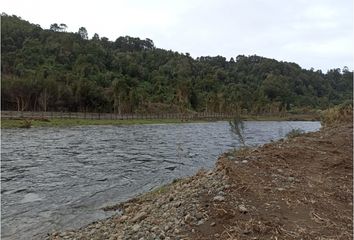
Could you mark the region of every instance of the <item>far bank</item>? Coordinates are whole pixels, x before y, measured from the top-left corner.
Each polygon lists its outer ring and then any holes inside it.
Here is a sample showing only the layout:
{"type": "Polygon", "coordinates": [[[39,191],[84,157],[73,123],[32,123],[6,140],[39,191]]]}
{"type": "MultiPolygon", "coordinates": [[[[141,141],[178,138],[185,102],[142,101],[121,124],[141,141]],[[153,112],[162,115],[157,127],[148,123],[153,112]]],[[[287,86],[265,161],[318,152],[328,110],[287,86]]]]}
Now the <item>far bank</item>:
{"type": "MultiPolygon", "coordinates": [[[[162,115],[159,118],[159,115],[150,118],[142,115],[138,116],[121,118],[104,119],[98,116],[90,117],[75,118],[76,115],[60,117],[43,117],[39,114],[36,116],[18,116],[4,118],[2,113],[1,125],[1,129],[12,128],[48,127],[60,127],[71,126],[94,125],[122,125],[145,124],[159,124],[200,122],[221,121],[227,121],[234,118],[233,116],[226,116],[218,115],[207,117],[192,117],[183,115],[170,117],[162,115]]],[[[286,114],[278,115],[280,114],[272,115],[242,115],[242,119],[246,121],[320,121],[320,114],[310,113],[308,114],[286,114]]]]}

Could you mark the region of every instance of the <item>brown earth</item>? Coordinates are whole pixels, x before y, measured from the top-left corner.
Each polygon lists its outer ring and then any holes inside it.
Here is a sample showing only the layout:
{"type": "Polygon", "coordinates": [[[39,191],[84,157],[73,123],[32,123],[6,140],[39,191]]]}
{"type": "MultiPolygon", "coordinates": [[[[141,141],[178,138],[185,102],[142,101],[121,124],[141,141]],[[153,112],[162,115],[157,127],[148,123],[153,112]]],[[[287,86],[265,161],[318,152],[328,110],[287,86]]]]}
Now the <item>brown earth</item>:
{"type": "Polygon", "coordinates": [[[315,133],[310,133],[268,144],[256,149],[245,149],[225,154],[219,158],[215,171],[200,171],[196,176],[176,181],[169,185],[111,208],[120,208],[124,214],[94,223],[78,230],[50,234],[49,239],[353,239],[353,128],[351,123],[324,129],[315,133]]]}
{"type": "MultiPolygon", "coordinates": [[[[207,210],[211,220],[216,223],[215,227],[211,227],[206,223],[195,228],[195,233],[189,236],[193,239],[215,239],[215,234],[219,234],[222,239],[342,239],[353,239],[353,130],[351,125],[338,126],[315,133],[310,133],[302,136],[272,144],[267,144],[255,150],[240,152],[235,161],[247,160],[247,164],[236,163],[227,156],[220,158],[218,167],[224,169],[232,188],[228,189],[225,201],[215,206],[211,205],[207,210]],[[239,206],[243,206],[247,210],[242,211],[239,206]]],[[[206,203],[211,199],[204,195],[200,199],[206,203]]]]}

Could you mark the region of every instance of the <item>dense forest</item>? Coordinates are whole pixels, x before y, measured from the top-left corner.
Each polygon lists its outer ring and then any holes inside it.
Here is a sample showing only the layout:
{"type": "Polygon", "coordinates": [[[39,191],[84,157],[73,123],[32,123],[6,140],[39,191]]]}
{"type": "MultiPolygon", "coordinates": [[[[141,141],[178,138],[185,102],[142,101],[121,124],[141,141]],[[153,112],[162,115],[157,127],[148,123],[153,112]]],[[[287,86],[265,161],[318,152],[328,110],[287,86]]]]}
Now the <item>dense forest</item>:
{"type": "Polygon", "coordinates": [[[352,99],[353,89],[353,72],[346,67],[333,69],[325,72],[303,69],[295,63],[283,62],[258,56],[237,56],[228,60],[221,56],[212,57],[208,56],[194,59],[187,53],[180,53],[155,47],[152,40],[125,36],[112,41],[95,33],[89,40],[87,30],[82,26],[76,33],[66,32],[67,25],[54,23],[47,29],[43,29],[38,25],[32,24],[16,16],[10,16],[4,13],[1,16],[1,71],[2,75],[1,90],[1,110],[36,111],[86,111],[128,113],[161,112],[234,112],[240,110],[250,113],[273,113],[285,111],[298,111],[306,109],[323,109],[352,99]]]}

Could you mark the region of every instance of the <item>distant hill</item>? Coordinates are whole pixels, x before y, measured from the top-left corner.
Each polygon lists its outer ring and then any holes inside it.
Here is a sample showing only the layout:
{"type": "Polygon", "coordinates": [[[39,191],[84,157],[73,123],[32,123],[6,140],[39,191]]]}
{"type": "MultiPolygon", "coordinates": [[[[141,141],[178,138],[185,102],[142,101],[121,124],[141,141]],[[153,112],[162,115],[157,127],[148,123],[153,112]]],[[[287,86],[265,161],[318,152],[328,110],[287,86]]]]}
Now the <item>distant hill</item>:
{"type": "Polygon", "coordinates": [[[144,40],[128,36],[120,37],[113,41],[95,34],[92,39],[88,39],[87,31],[83,26],[76,33],[66,32],[66,24],[52,24],[50,29],[43,29],[38,25],[32,24],[18,17],[1,14],[1,20],[2,56],[1,54],[2,90],[1,106],[3,110],[82,111],[116,112],[120,113],[168,111],[231,112],[241,109],[250,113],[273,113],[289,110],[295,111],[300,109],[322,109],[352,99],[353,89],[353,72],[347,68],[330,70],[326,73],[303,69],[295,63],[283,62],[258,56],[238,56],[229,60],[221,56],[212,57],[208,56],[194,59],[186,54],[155,48],[153,41],[149,39],[144,40]]]}

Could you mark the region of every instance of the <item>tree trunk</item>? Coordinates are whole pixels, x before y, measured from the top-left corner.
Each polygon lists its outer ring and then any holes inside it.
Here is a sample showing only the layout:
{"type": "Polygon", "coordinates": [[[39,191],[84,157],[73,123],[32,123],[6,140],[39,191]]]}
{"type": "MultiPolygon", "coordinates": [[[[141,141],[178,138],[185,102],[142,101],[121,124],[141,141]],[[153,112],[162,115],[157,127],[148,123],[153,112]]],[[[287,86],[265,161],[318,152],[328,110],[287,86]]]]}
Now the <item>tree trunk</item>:
{"type": "Polygon", "coordinates": [[[19,97],[16,97],[17,111],[20,111],[20,101],[19,97]]]}
{"type": "Polygon", "coordinates": [[[118,101],[118,114],[121,115],[121,101],[119,96],[118,101]]]}

